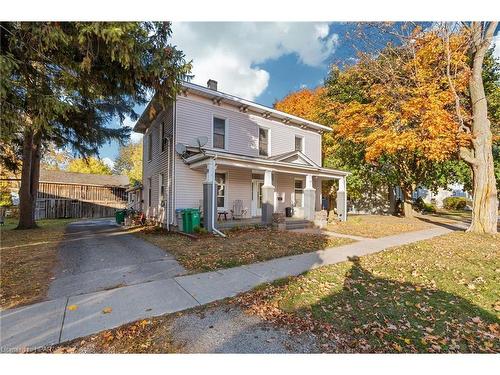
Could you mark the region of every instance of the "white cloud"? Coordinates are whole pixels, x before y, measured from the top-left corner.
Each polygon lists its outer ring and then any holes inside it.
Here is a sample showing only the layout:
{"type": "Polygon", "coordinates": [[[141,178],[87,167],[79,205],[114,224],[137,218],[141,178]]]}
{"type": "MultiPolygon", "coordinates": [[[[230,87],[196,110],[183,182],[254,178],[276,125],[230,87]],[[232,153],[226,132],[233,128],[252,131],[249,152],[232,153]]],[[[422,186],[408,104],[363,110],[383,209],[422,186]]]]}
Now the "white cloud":
{"type": "Polygon", "coordinates": [[[494,46],[495,44],[494,52],[494,54],[493,52],[495,58],[500,59],[500,33],[495,36],[494,35],[493,42],[494,46]]]}
{"type": "Polygon", "coordinates": [[[113,169],[114,167],[115,161],[108,157],[104,157],[106,158],[102,158],[103,163],[107,165],[110,169],[113,169]]]}
{"type": "MultiPolygon", "coordinates": [[[[130,141],[134,143],[136,143],[142,140],[143,136],[143,134],[141,133],[137,133],[133,131],[131,131],[130,136],[130,141]]],[[[122,125],[123,126],[127,126],[131,128],[133,128],[136,122],[137,121],[133,121],[128,117],[126,117],[122,125]]]]}
{"type": "Polygon", "coordinates": [[[199,23],[173,23],[173,43],[186,54],[187,59],[193,59],[194,83],[205,85],[207,80],[211,78],[218,81],[219,90],[253,100],[265,90],[268,84],[270,77],[269,73],[257,65],[290,54],[296,54],[301,63],[311,66],[321,66],[333,52],[338,43],[338,34],[329,35],[330,29],[328,23],[263,23],[235,22],[231,23],[207,22],[199,23]]]}

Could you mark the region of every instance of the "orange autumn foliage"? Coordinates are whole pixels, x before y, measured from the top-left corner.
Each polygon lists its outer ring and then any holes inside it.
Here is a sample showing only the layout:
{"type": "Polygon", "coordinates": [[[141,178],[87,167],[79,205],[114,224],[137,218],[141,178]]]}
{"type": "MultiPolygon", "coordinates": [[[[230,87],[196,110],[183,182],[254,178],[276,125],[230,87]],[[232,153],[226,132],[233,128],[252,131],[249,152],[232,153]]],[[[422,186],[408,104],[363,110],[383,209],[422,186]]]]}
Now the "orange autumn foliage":
{"type": "MultiPolygon", "coordinates": [[[[459,130],[459,125],[454,110],[454,96],[450,90],[445,72],[447,67],[445,45],[437,34],[431,32],[420,35],[406,46],[385,49],[377,58],[370,56],[362,56],[359,63],[340,73],[365,87],[364,101],[355,100],[342,103],[330,103],[330,109],[334,111],[336,137],[364,145],[366,161],[374,161],[384,155],[414,155],[430,161],[441,161],[449,159],[458,152],[458,146],[468,144],[468,137],[459,130]]],[[[466,62],[467,57],[462,48],[463,43],[462,36],[453,36],[451,43],[451,65],[455,75],[455,88],[460,93],[466,92],[469,72],[466,62]]]]}
{"type": "Polygon", "coordinates": [[[303,89],[289,94],[281,100],[276,102],[274,106],[277,110],[310,120],[311,121],[322,123],[321,117],[324,106],[322,105],[323,96],[326,90],[322,87],[319,87],[313,90],[309,89],[303,89]]]}

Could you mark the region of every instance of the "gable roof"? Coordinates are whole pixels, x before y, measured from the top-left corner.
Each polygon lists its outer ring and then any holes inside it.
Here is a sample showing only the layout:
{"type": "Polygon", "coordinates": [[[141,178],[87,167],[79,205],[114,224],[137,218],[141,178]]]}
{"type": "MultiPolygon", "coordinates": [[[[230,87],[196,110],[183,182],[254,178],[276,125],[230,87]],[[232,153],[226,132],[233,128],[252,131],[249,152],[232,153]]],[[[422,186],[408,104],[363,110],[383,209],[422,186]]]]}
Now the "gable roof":
{"type": "MultiPolygon", "coordinates": [[[[245,112],[250,111],[260,115],[280,121],[284,124],[290,124],[322,132],[325,131],[332,131],[331,128],[281,111],[229,94],[218,91],[199,85],[188,82],[182,82],[181,85],[184,92],[192,92],[210,99],[215,102],[223,102],[234,106],[245,112]]],[[[154,119],[150,117],[152,112],[156,116],[161,111],[155,99],[155,95],[143,112],[133,128],[134,131],[144,133],[154,119]]]]}
{"type": "Polygon", "coordinates": [[[40,169],[40,182],[57,183],[72,184],[89,185],[108,186],[125,187],[129,185],[129,178],[124,175],[104,175],[70,172],[55,170],[48,170],[40,169]]]}
{"type": "Polygon", "coordinates": [[[310,165],[308,166],[321,167],[311,159],[301,152],[296,150],[297,151],[292,151],[276,155],[268,158],[268,160],[278,161],[282,162],[286,162],[295,164],[310,165]]]}

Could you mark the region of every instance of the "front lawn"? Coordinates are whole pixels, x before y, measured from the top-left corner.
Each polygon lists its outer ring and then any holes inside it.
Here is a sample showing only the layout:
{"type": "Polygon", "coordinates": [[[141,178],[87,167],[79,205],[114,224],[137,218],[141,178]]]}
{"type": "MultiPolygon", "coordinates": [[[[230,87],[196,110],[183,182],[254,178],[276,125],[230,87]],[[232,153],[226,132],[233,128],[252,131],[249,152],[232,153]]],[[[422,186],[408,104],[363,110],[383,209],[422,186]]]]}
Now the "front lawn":
{"type": "Polygon", "coordinates": [[[239,301],[251,313],[296,331],[309,331],[319,336],[323,350],[329,352],[500,352],[500,235],[485,236],[463,233],[452,234],[391,249],[375,254],[311,271],[304,275],[269,285],[239,297],[239,301]]]}
{"type": "Polygon", "coordinates": [[[51,279],[53,269],[56,263],[57,255],[57,246],[63,237],[66,225],[74,219],[67,219],[43,220],[38,221],[39,228],[30,230],[16,230],[17,220],[13,219],[6,219],[5,225],[0,228],[0,256],[1,260],[0,275],[1,284],[0,301],[0,307],[4,309],[32,303],[42,300],[46,295],[51,279]]]}
{"type": "Polygon", "coordinates": [[[227,232],[227,239],[208,235],[201,236],[197,241],[182,235],[155,228],[145,228],[139,231],[131,231],[141,238],[169,252],[187,269],[194,272],[201,272],[233,267],[281,257],[300,254],[342,245],[353,242],[352,240],[343,238],[335,238],[320,234],[310,234],[264,229],[250,229],[232,230],[227,232]]]}
{"type": "Polygon", "coordinates": [[[408,218],[392,216],[378,215],[348,215],[346,222],[340,222],[329,224],[326,229],[335,232],[343,234],[353,235],[370,238],[378,238],[397,234],[405,232],[415,231],[427,229],[431,227],[431,225],[415,218],[408,218]]]}

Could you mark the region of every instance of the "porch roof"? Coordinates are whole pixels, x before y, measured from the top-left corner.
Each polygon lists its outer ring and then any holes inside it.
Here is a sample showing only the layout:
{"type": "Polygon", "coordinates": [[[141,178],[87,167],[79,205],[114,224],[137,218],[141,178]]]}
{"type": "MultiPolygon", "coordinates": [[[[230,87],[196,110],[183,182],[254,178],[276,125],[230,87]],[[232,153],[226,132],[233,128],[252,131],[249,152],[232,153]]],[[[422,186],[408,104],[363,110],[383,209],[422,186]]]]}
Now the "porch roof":
{"type": "Polygon", "coordinates": [[[184,161],[193,169],[199,168],[206,165],[211,159],[215,159],[217,164],[241,168],[260,170],[270,170],[276,172],[307,175],[308,174],[320,177],[331,178],[342,178],[348,176],[349,172],[327,168],[320,167],[300,152],[294,152],[267,158],[257,158],[249,156],[211,150],[203,150],[203,151],[185,158],[184,161]],[[297,154],[307,161],[307,165],[280,160],[297,154]]]}

